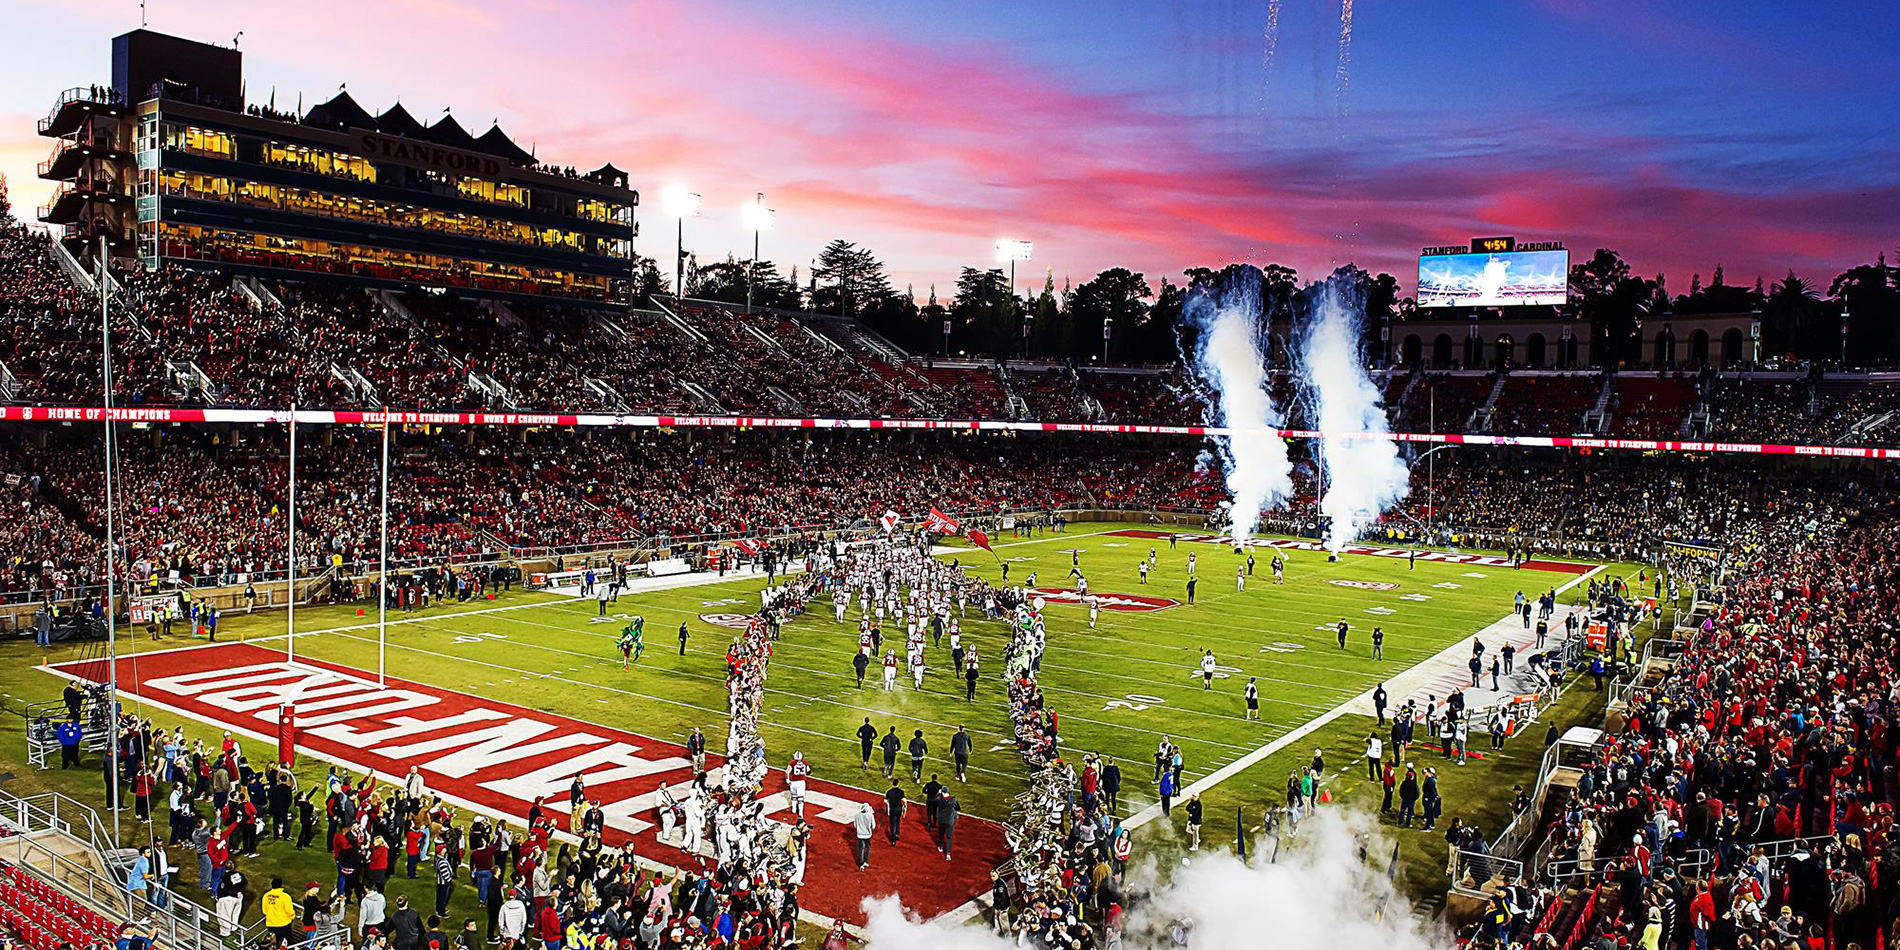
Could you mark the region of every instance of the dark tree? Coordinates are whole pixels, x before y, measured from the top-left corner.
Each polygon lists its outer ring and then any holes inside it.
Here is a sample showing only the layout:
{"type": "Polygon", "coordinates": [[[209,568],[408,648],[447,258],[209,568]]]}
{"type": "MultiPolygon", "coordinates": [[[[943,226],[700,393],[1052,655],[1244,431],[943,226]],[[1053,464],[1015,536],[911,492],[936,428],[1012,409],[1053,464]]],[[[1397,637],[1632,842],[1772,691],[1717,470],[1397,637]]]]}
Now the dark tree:
{"type": "MultiPolygon", "coordinates": [[[[1900,353],[1900,295],[1895,286],[1895,270],[1886,266],[1883,253],[1875,263],[1856,266],[1835,277],[1830,285],[1828,295],[1846,313],[1848,361],[1854,364],[1886,360],[1900,353]]],[[[1830,359],[1839,359],[1839,330],[1837,325],[1831,335],[1833,346],[1828,353],[1814,355],[1830,359]]]]}
{"type": "Polygon", "coordinates": [[[1115,362],[1119,353],[1140,353],[1142,362],[1150,362],[1154,343],[1159,340],[1172,338],[1172,327],[1161,327],[1148,320],[1152,292],[1142,274],[1118,267],[1101,272],[1093,279],[1076,288],[1070,306],[1072,318],[1082,347],[1093,352],[1077,356],[1097,356],[1105,341],[1108,361],[1115,362]]]}

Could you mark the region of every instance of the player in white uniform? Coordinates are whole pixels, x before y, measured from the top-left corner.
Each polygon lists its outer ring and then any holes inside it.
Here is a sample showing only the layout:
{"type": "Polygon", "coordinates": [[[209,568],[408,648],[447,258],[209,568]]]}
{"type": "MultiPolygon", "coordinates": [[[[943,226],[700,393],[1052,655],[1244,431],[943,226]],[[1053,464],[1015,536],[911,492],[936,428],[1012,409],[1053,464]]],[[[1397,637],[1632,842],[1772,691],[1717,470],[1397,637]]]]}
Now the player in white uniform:
{"type": "Polygon", "coordinates": [[[893,690],[898,667],[898,662],[893,649],[887,649],[884,659],[884,690],[888,692],[893,690]]]}
{"type": "Polygon", "coordinates": [[[1150,568],[1150,562],[1145,560],[1138,564],[1140,583],[1144,585],[1148,583],[1148,576],[1150,568]]]}
{"type": "Polygon", "coordinates": [[[1237,592],[1244,592],[1246,576],[1244,566],[1239,566],[1236,571],[1236,588],[1237,592]]]}
{"type": "Polygon", "coordinates": [[[1099,614],[1099,599],[1093,596],[1089,596],[1085,598],[1089,609],[1089,626],[1092,630],[1096,628],[1099,614]]]}
{"type": "Polygon", "coordinates": [[[787,784],[790,802],[790,810],[795,817],[802,819],[806,793],[807,779],[811,771],[809,764],[804,758],[802,752],[794,752],[792,759],[786,770],[787,784]]]}
{"type": "Polygon", "coordinates": [[[1191,576],[1195,575],[1196,571],[1196,555],[1191,552],[1187,562],[1187,573],[1191,576]]]}
{"type": "Polygon", "coordinates": [[[679,847],[696,857],[699,853],[700,842],[703,836],[705,820],[705,804],[695,788],[681,804],[683,816],[683,836],[679,847]]]}
{"type": "Polygon", "coordinates": [[[926,666],[923,649],[921,644],[912,649],[910,657],[910,668],[913,676],[914,688],[921,689],[926,670],[926,666]]]}
{"type": "Polygon", "coordinates": [[[680,807],[678,801],[665,783],[661,782],[656,794],[656,807],[661,825],[660,838],[661,842],[670,842],[680,817],[680,807]]]}

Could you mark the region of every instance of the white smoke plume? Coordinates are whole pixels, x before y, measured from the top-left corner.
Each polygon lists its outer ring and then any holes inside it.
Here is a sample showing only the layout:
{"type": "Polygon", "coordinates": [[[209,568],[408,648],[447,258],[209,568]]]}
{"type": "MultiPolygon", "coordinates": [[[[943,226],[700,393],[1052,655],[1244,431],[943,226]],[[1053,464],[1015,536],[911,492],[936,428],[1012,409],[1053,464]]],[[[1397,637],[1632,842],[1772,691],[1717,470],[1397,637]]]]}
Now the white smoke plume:
{"type": "Polygon", "coordinates": [[[1314,411],[1313,425],[1322,432],[1321,457],[1326,484],[1319,507],[1330,522],[1325,546],[1336,554],[1357,538],[1362,530],[1405,496],[1409,486],[1409,470],[1401,458],[1382,405],[1382,394],[1366,371],[1360,344],[1365,316],[1362,296],[1344,276],[1337,275],[1311,291],[1312,307],[1300,346],[1299,372],[1302,388],[1314,411]]]}
{"type": "Polygon", "coordinates": [[[1263,338],[1267,330],[1261,318],[1261,274],[1251,267],[1230,267],[1215,278],[1214,286],[1192,289],[1183,307],[1183,321],[1198,331],[1188,365],[1215,396],[1219,424],[1232,431],[1215,439],[1232,499],[1230,511],[1233,544],[1240,547],[1253,532],[1263,511],[1280,505],[1293,492],[1286,443],[1277,433],[1282,417],[1268,389],[1263,338]]]}
{"type": "MultiPolygon", "coordinates": [[[[1169,880],[1129,908],[1124,946],[1128,950],[1170,950],[1174,945],[1170,933],[1177,921],[1191,922],[1187,946],[1193,950],[1258,950],[1262,947],[1324,947],[1330,950],[1447,950],[1453,943],[1443,933],[1422,928],[1387,877],[1393,846],[1378,835],[1376,822],[1362,813],[1326,811],[1303,823],[1297,840],[1289,841],[1271,864],[1263,856],[1274,852],[1270,840],[1254,841],[1249,863],[1225,852],[1194,856],[1189,863],[1173,869],[1169,880]]],[[[894,897],[867,901],[867,950],[1013,950],[1016,941],[995,936],[978,922],[963,926],[922,922],[905,914],[894,897]]],[[[1131,884],[1139,890],[1138,872],[1131,868],[1131,884]]]]}

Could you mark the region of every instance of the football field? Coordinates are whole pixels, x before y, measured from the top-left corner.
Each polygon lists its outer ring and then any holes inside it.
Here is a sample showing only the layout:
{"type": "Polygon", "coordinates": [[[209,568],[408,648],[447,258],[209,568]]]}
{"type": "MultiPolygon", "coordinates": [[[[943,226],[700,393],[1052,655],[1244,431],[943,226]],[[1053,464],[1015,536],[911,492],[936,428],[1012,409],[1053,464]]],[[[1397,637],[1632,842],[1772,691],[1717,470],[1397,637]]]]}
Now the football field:
{"type": "MultiPolygon", "coordinates": [[[[1026,583],[1032,573],[1046,600],[1047,648],[1039,677],[1048,705],[1059,713],[1062,748],[1071,761],[1093,751],[1124,763],[1123,814],[1135,814],[1156,799],[1151,763],[1158,742],[1174,742],[1184,754],[1183,784],[1217,778],[1215,802],[1257,800],[1279,784],[1252,763],[1279,741],[1508,615],[1518,590],[1531,598],[1580,578],[1592,566],[1537,562],[1519,570],[1492,561],[1408,559],[1399,552],[1349,553],[1335,564],[1321,551],[1289,550],[1284,584],[1271,583],[1269,550],[1256,547],[1251,577],[1244,556],[1196,531],[1169,536],[1127,523],[1070,525],[1066,533],[995,537],[993,553],[963,548],[942,553],[994,582],[1026,583]],[[1106,605],[1093,627],[1074,595],[1076,570],[1106,605]],[[1243,689],[1250,676],[1259,684],[1260,720],[1244,719],[1243,689]],[[1210,690],[1199,671],[1204,649],[1218,664],[1210,690]],[[1371,657],[1371,630],[1384,628],[1383,658],[1371,657]],[[1152,551],[1154,566],[1143,585],[1138,566],[1152,551]],[[1187,603],[1190,555],[1197,583],[1193,603],[1187,603]],[[1336,625],[1349,624],[1346,648],[1337,645],[1336,625]]],[[[623,595],[602,614],[594,600],[554,593],[516,591],[499,598],[390,614],[386,644],[379,644],[374,607],[359,618],[353,605],[298,610],[295,659],[372,681],[380,663],[388,678],[493,703],[509,718],[549,713],[568,723],[478,749],[487,761],[526,756],[548,797],[564,792],[570,771],[600,772],[611,760],[574,758],[585,746],[561,747],[558,736],[593,726],[625,732],[631,742],[681,743],[698,726],[721,753],[728,714],[723,651],[737,632],[730,625],[759,607],[762,575],[668,580],[680,585],[623,595]],[[646,653],[625,670],[615,641],[634,615],[645,617],[646,653]],[[683,623],[689,636],[683,656],[676,633],[683,623]]],[[[892,729],[905,743],[919,730],[931,748],[922,777],[938,774],[955,789],[967,816],[1004,821],[1028,774],[1014,746],[1001,675],[1007,625],[969,613],[961,623],[964,640],[981,650],[984,670],[973,699],[949,672],[949,641],[928,647],[929,672],[918,690],[905,672],[887,692],[875,667],[861,687],[852,671],[858,616],[836,623],[828,599],[786,626],[773,651],[760,730],[775,769],[802,750],[819,780],[877,795],[890,788],[878,756],[864,768],[856,732],[867,719],[880,735],[892,729]],[[955,783],[948,761],[951,736],[961,726],[975,741],[967,782],[955,783]]],[[[169,727],[181,713],[270,736],[269,711],[168,701],[157,687],[177,689],[195,661],[200,683],[287,650],[283,615],[227,616],[219,640],[244,638],[242,654],[225,647],[176,649],[192,641],[149,642],[140,632],[120,662],[120,680],[139,684],[127,705],[169,727]]],[[[908,797],[922,798],[903,753],[896,774],[908,797]]],[[[300,721],[323,709],[309,690],[299,704],[300,721]]],[[[49,661],[76,660],[83,648],[55,648],[49,661]]],[[[35,687],[50,699],[59,686],[43,675],[35,687]]],[[[936,910],[959,904],[968,892],[946,896],[936,910]]],[[[957,889],[982,886],[975,874],[957,889]]]]}

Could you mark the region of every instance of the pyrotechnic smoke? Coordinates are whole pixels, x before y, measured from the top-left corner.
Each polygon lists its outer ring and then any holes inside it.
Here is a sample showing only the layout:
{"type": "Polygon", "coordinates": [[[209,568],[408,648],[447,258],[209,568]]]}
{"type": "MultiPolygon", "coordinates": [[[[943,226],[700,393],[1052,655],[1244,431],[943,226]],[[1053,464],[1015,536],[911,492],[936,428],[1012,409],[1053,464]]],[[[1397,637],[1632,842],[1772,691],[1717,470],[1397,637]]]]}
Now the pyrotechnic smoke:
{"type": "Polygon", "coordinates": [[[1365,313],[1362,293],[1348,277],[1337,275],[1311,290],[1312,306],[1300,345],[1299,374],[1303,391],[1313,407],[1315,427],[1322,431],[1321,456],[1326,483],[1320,508],[1330,521],[1326,545],[1335,554],[1358,537],[1360,531],[1406,495],[1410,472],[1400,457],[1381,403],[1381,392],[1368,376],[1360,348],[1365,313]]]}
{"type": "Polygon", "coordinates": [[[1277,506],[1293,492],[1286,446],[1276,431],[1282,419],[1267,386],[1261,295],[1261,274],[1256,268],[1235,266],[1214,277],[1214,286],[1195,286],[1183,307],[1184,322],[1198,331],[1188,363],[1196,375],[1216,397],[1219,424],[1233,431],[1216,439],[1231,497],[1232,541],[1238,547],[1253,533],[1262,511],[1277,506]]]}
{"type": "MultiPolygon", "coordinates": [[[[1245,865],[1231,854],[1195,855],[1187,865],[1174,869],[1171,880],[1130,912],[1124,946],[1130,950],[1162,950],[1173,946],[1168,933],[1176,919],[1193,922],[1189,944],[1194,950],[1256,950],[1264,946],[1325,947],[1331,950],[1444,950],[1452,945],[1441,933],[1423,931],[1386,876],[1392,850],[1375,835],[1376,824],[1364,815],[1323,812],[1302,824],[1299,839],[1282,849],[1276,863],[1265,863],[1259,854],[1273,852],[1270,841],[1255,842],[1253,860],[1245,865]]],[[[906,916],[893,898],[868,901],[867,950],[1013,950],[1016,941],[995,936],[976,925],[958,926],[923,923],[906,916]]]]}

